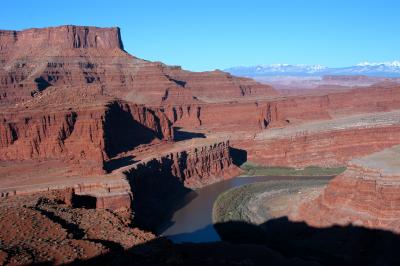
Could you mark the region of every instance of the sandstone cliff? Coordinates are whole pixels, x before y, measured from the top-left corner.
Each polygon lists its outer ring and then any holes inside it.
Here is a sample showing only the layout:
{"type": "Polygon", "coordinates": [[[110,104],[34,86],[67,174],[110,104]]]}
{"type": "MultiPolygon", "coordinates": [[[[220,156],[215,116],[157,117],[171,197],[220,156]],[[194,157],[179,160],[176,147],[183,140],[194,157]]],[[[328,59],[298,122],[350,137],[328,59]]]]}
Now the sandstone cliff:
{"type": "Polygon", "coordinates": [[[229,142],[221,142],[219,143],[214,143],[198,145],[192,148],[177,150],[158,157],[137,163],[134,167],[126,171],[125,173],[132,189],[133,197],[132,207],[135,214],[135,221],[137,225],[154,231],[159,229],[171,216],[176,209],[196,194],[190,188],[196,188],[232,177],[239,174],[239,169],[232,163],[232,159],[229,152],[229,142]]]}
{"type": "Polygon", "coordinates": [[[112,101],[106,104],[82,108],[76,107],[66,107],[43,111],[37,108],[23,109],[13,109],[0,115],[0,160],[58,159],[74,164],[81,169],[83,174],[96,173],[102,173],[104,161],[121,152],[131,149],[140,144],[147,143],[159,139],[173,139],[171,124],[164,114],[159,110],[119,101],[112,101]]]}
{"type": "Polygon", "coordinates": [[[236,166],[233,165],[229,150],[229,141],[216,143],[206,144],[190,148],[172,152],[157,158],[141,162],[128,172],[129,176],[137,180],[137,182],[146,182],[146,179],[159,178],[167,178],[172,176],[186,187],[197,188],[215,182],[219,181],[238,173],[236,166]]]}
{"type": "Polygon", "coordinates": [[[76,26],[62,26],[53,28],[35,29],[30,29],[22,31],[0,31],[0,104],[14,104],[18,102],[25,101],[51,86],[80,86],[90,84],[102,85],[106,94],[137,103],[152,104],[171,104],[196,103],[199,99],[210,97],[225,101],[230,98],[242,98],[249,95],[268,96],[277,95],[273,88],[248,79],[238,78],[220,71],[197,73],[182,70],[178,67],[171,67],[158,62],[151,62],[139,59],[126,53],[123,49],[119,28],[103,28],[76,26]]]}
{"type": "Polygon", "coordinates": [[[361,89],[352,89],[344,92],[324,93],[321,95],[317,95],[282,97],[278,97],[274,99],[267,99],[244,101],[236,101],[221,103],[207,103],[201,102],[197,103],[185,104],[163,105],[166,114],[171,121],[177,126],[181,126],[188,129],[200,128],[214,131],[231,131],[239,129],[250,131],[256,131],[262,129],[281,127],[286,127],[306,123],[311,121],[332,120],[342,117],[365,113],[388,112],[392,110],[400,109],[400,86],[392,84],[390,85],[376,85],[361,89]]]}
{"type": "Polygon", "coordinates": [[[399,195],[400,185],[399,181],[400,179],[399,156],[400,148],[397,146],[361,158],[352,160],[348,165],[348,169],[342,174],[332,180],[324,191],[322,195],[310,202],[306,202],[301,208],[297,218],[302,219],[313,226],[329,226],[333,224],[353,224],[373,228],[379,228],[393,231],[399,234],[400,230],[399,216],[400,214],[400,199],[399,195]]]}

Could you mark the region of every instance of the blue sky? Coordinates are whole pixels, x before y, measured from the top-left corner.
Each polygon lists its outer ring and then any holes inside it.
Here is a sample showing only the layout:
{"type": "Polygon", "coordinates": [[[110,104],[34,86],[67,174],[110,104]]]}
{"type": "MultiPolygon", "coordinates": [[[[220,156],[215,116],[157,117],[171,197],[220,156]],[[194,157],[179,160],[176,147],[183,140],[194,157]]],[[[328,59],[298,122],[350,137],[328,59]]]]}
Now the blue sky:
{"type": "Polygon", "coordinates": [[[400,59],[400,1],[394,0],[359,1],[355,0],[306,0],[254,1],[196,0],[124,1],[85,1],[79,0],[59,1],[3,0],[0,21],[0,29],[18,29],[52,26],[68,24],[102,26],[100,27],[117,26],[121,28],[125,48],[129,53],[142,58],[174,65],[181,65],[186,69],[197,71],[204,70],[222,69],[234,66],[279,63],[302,64],[321,64],[332,67],[352,65],[364,61],[390,61],[400,59]]]}

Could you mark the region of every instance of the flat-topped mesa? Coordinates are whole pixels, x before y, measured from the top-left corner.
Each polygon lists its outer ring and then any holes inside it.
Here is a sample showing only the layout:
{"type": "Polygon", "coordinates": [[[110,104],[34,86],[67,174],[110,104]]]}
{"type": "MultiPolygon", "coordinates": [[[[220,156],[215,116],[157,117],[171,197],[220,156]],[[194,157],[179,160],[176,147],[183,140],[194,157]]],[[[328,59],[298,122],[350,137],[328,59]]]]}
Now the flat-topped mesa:
{"type": "Polygon", "coordinates": [[[102,93],[136,103],[156,105],[168,105],[197,103],[203,100],[213,102],[228,101],[258,96],[267,97],[278,94],[271,86],[261,84],[249,79],[235,77],[221,71],[201,72],[184,71],[179,67],[170,67],[159,62],[151,62],[134,57],[124,51],[119,28],[106,28],[71,26],[56,27],[39,29],[30,29],[22,31],[0,31],[0,105],[11,105],[29,100],[51,87],[71,86],[76,87],[92,84],[102,86],[102,93]]]}
{"type": "Polygon", "coordinates": [[[348,169],[342,174],[333,179],[321,195],[316,199],[306,203],[301,206],[298,218],[304,220],[311,225],[320,227],[330,226],[334,224],[344,225],[349,223],[363,226],[371,228],[377,228],[389,230],[400,234],[400,146],[396,146],[358,159],[353,159],[348,165],[348,169]]]}
{"type": "Polygon", "coordinates": [[[112,49],[116,48],[123,49],[123,45],[121,40],[120,29],[117,27],[109,28],[105,28],[82,26],[65,25],[63,26],[44,28],[35,28],[18,31],[10,31],[4,30],[0,31],[0,50],[8,50],[15,47],[21,49],[23,48],[28,49],[33,48],[37,49],[44,48],[62,48],[66,49],[79,48],[89,48],[112,49]]]}

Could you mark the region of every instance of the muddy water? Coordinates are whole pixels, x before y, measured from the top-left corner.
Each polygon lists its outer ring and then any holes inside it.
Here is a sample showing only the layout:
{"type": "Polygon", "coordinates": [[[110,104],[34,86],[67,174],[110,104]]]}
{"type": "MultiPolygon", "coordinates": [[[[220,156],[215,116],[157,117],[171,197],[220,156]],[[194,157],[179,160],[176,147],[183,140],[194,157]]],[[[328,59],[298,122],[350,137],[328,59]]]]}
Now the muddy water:
{"type": "Polygon", "coordinates": [[[259,176],[255,177],[238,177],[220,182],[192,192],[187,197],[187,204],[183,207],[174,213],[170,224],[165,226],[160,230],[160,234],[167,237],[176,243],[187,242],[208,242],[219,241],[220,239],[212,224],[212,210],[214,202],[220,194],[232,188],[251,183],[257,182],[270,181],[308,179],[326,179],[331,177],[262,177],[259,176]]]}

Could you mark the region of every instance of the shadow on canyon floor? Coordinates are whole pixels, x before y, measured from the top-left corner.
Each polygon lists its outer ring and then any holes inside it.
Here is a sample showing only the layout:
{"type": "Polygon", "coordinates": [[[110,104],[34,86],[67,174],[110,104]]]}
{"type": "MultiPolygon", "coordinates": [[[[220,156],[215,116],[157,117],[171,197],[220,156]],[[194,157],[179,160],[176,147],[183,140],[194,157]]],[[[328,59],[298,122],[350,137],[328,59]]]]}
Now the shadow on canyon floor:
{"type": "Polygon", "coordinates": [[[111,173],[113,171],[122,167],[130,165],[135,163],[139,161],[134,160],[134,156],[130,155],[129,156],[113,159],[110,160],[105,162],[104,165],[104,170],[105,170],[109,173],[111,173]]]}
{"type": "Polygon", "coordinates": [[[174,140],[176,141],[180,141],[192,139],[197,138],[206,138],[206,135],[202,133],[195,132],[183,131],[181,127],[174,127],[174,140]]]}
{"type": "Polygon", "coordinates": [[[185,173],[176,174],[172,172],[174,161],[164,156],[161,160],[153,159],[145,164],[141,164],[135,169],[125,172],[130,184],[134,198],[132,205],[135,218],[135,225],[141,228],[155,232],[158,232],[172,225],[171,218],[175,212],[187,204],[197,196],[196,192],[184,186],[182,179],[185,173]]]}
{"type": "Polygon", "coordinates": [[[229,153],[232,159],[233,164],[239,167],[242,165],[246,162],[247,162],[247,151],[242,149],[237,148],[229,147],[229,153]]]}
{"type": "MultiPolygon", "coordinates": [[[[221,223],[214,226],[225,241],[206,243],[193,243],[173,244],[169,240],[161,238],[148,242],[125,251],[113,250],[109,253],[86,261],[75,262],[74,265],[84,264],[91,265],[230,265],[361,265],[400,265],[400,257],[399,253],[400,243],[400,236],[387,231],[370,229],[353,226],[335,226],[327,228],[314,228],[300,222],[290,222],[286,216],[268,221],[261,225],[255,225],[242,222],[235,222],[221,223]]],[[[205,229],[198,230],[199,234],[205,229]]]]}
{"type": "Polygon", "coordinates": [[[287,217],[282,217],[270,220],[258,226],[242,222],[231,222],[214,225],[222,239],[231,243],[241,244],[252,243],[264,245],[278,252],[287,258],[299,258],[306,261],[318,262],[323,265],[400,265],[400,256],[398,253],[400,246],[400,236],[388,231],[367,228],[349,225],[347,226],[334,226],[326,228],[316,228],[309,226],[303,222],[295,222],[289,221],[287,217]]]}

